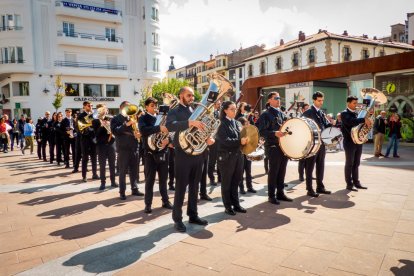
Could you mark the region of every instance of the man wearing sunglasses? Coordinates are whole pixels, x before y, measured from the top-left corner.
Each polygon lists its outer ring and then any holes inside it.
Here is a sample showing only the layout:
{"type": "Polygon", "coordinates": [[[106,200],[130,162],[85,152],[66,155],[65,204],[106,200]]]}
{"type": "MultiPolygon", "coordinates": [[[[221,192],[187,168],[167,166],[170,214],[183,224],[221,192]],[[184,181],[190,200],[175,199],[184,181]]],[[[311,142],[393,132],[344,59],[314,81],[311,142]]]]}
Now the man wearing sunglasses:
{"type": "Polygon", "coordinates": [[[279,130],[283,123],[287,118],[285,114],[280,110],[281,100],[279,93],[275,92],[271,92],[267,97],[269,106],[267,110],[262,113],[257,122],[257,126],[260,132],[260,136],[265,138],[265,152],[269,159],[268,182],[268,201],[272,204],[278,205],[282,201],[292,202],[293,200],[285,195],[284,190],[284,182],[288,158],[283,153],[279,145],[279,138],[284,136],[287,134],[279,130]]]}

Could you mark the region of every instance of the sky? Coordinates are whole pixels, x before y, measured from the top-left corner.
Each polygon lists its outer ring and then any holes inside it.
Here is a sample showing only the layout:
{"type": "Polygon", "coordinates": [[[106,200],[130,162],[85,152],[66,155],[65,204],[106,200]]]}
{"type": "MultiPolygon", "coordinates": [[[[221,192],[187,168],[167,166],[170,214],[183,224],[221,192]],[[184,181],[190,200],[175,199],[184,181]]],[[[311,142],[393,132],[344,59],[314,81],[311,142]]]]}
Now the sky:
{"type": "Polygon", "coordinates": [[[245,48],[255,45],[265,45],[267,50],[279,44],[281,38],[286,42],[297,38],[299,31],[303,31],[307,35],[317,33],[320,28],[340,35],[346,29],[349,35],[361,35],[366,34],[370,37],[376,36],[380,37],[389,36],[391,31],[390,25],[398,23],[404,24],[408,13],[414,12],[414,0],[291,0],[160,0],[160,42],[162,50],[161,63],[162,72],[167,71],[170,63],[170,56],[175,56],[174,65],[178,68],[199,60],[207,61],[210,55],[230,53],[235,49],[245,48]]]}

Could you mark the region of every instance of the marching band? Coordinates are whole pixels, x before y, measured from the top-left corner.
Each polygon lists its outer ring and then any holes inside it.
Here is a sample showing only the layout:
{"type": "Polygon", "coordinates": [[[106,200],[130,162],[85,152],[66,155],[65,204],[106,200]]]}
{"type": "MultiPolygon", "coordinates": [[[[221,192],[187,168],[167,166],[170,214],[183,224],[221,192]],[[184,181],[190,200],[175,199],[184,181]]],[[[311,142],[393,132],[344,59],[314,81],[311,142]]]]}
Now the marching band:
{"type": "Polygon", "coordinates": [[[342,119],[340,132],[331,136],[334,121],[329,121],[322,109],[325,94],[318,91],[312,95],[313,105],[298,104],[295,115],[289,118],[281,108],[281,97],[278,92],[270,92],[267,96],[267,108],[258,116],[258,101],[253,110],[245,102],[222,100],[232,95],[232,85],[222,76],[213,74],[208,90],[200,103],[194,103],[194,90],[190,87],[181,87],[177,97],[164,93],[164,105],[158,105],[157,99],[149,96],[144,102],[145,112],[138,118],[141,112],[138,106],[125,101],[120,104],[120,113],[114,117],[108,115],[108,108],[100,103],[93,113],[92,104],[86,100],[83,104],[83,112],[77,116],[72,116],[72,109],[65,109],[65,118],[61,112],[50,117],[50,112],[45,112],[45,118],[36,125],[36,137],[39,146],[38,157],[46,162],[46,145],[49,140],[51,164],[54,160],[55,146],[57,163],[64,162],[66,168],[70,167],[70,154],[72,158],[73,173],[77,172],[81,160],[82,181],[87,182],[87,165],[90,158],[92,165],[92,179],[99,179],[101,184],[98,190],[106,190],[106,165],[109,165],[110,187],[119,187],[120,200],[126,200],[126,177],[128,173],[132,196],[144,196],[145,213],[152,213],[153,190],[157,173],[163,208],[171,209],[175,230],[185,233],[182,210],[187,189],[188,193],[187,213],[190,224],[207,225],[208,221],[199,217],[197,205],[199,191],[201,199],[211,200],[206,193],[206,180],[208,175],[211,187],[221,183],[221,192],[225,213],[232,216],[248,211],[240,205],[238,190],[244,195],[243,175],[245,171],[247,192],[256,193],[252,185],[251,161],[268,159],[267,182],[269,203],[279,205],[281,201],[293,202],[285,193],[285,177],[288,160],[299,160],[299,177],[302,182],[306,179],[307,196],[316,197],[320,194],[330,194],[323,183],[326,149],[330,144],[338,144],[342,139],[346,157],[345,170],[346,190],[367,189],[360,182],[358,173],[363,143],[367,131],[371,128],[374,102],[382,100],[381,92],[375,89],[364,91],[367,100],[363,116],[356,112],[357,98],[353,96],[347,97],[347,108],[340,114],[342,119]],[[143,157],[146,195],[138,190],[139,162],[143,157]],[[167,188],[175,193],[173,205],[169,200],[167,188]],[[316,191],[312,187],[313,172],[316,166],[316,191]],[[119,174],[119,186],[116,182],[116,170],[119,174]],[[99,164],[99,176],[97,168],[97,159],[99,164]],[[140,148],[143,155],[140,159],[140,148]],[[215,172],[218,178],[216,183],[215,172]]]}

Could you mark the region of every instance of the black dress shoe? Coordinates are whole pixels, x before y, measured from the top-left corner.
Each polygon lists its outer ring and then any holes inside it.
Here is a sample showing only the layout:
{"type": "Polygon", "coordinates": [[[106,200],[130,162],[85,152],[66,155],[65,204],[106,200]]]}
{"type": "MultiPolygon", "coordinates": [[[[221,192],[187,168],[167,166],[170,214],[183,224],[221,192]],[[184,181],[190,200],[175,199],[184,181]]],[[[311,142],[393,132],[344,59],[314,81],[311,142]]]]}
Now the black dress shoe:
{"type": "Polygon", "coordinates": [[[85,177],[81,180],[86,183],[87,182],[87,178],[85,177]]]}
{"type": "Polygon", "coordinates": [[[248,191],[246,192],[252,193],[256,193],[257,192],[254,188],[250,188],[246,190],[248,191]]]}
{"type": "Polygon", "coordinates": [[[268,202],[275,205],[279,205],[280,203],[277,199],[273,197],[274,198],[268,198],[268,202]]]}
{"type": "Polygon", "coordinates": [[[318,197],[320,195],[313,190],[309,190],[307,193],[308,196],[314,197],[318,197]]]}
{"type": "Polygon", "coordinates": [[[105,190],[105,184],[104,183],[100,185],[99,190],[105,190]]]}
{"type": "Polygon", "coordinates": [[[350,191],[359,191],[357,189],[353,188],[353,186],[346,186],[346,189],[350,191]]]}
{"type": "Polygon", "coordinates": [[[120,194],[120,199],[122,200],[126,200],[126,198],[127,198],[125,194],[120,194]]]}
{"type": "Polygon", "coordinates": [[[368,188],[359,184],[357,185],[353,185],[356,187],[354,188],[361,189],[368,189],[368,188]]]}
{"type": "Polygon", "coordinates": [[[243,213],[247,213],[247,210],[244,208],[240,206],[236,206],[232,209],[236,212],[243,213]]]}
{"type": "Polygon", "coordinates": [[[244,189],[240,189],[240,194],[246,194],[246,191],[244,189]]]}
{"type": "Polygon", "coordinates": [[[168,209],[173,209],[173,205],[169,202],[171,201],[167,201],[163,203],[162,206],[163,208],[168,209]]]}
{"type": "Polygon", "coordinates": [[[137,189],[133,189],[131,194],[137,196],[144,196],[144,193],[141,192],[137,189]]]}
{"type": "Polygon", "coordinates": [[[111,187],[119,187],[117,183],[113,182],[112,184],[111,182],[111,187]]]}
{"type": "Polygon", "coordinates": [[[169,188],[170,191],[175,191],[175,187],[172,185],[170,185],[169,188]]]}
{"type": "Polygon", "coordinates": [[[144,212],[148,214],[152,212],[151,205],[146,205],[144,211],[144,212]]]}
{"type": "Polygon", "coordinates": [[[331,191],[329,191],[324,188],[322,189],[316,189],[316,192],[320,194],[331,194],[331,191]]]}
{"type": "Polygon", "coordinates": [[[194,217],[189,219],[189,223],[200,225],[204,225],[202,226],[208,225],[208,224],[207,220],[201,219],[201,218],[197,216],[198,217],[194,217]]]}
{"type": "Polygon", "coordinates": [[[225,208],[225,213],[232,216],[236,215],[236,212],[231,208],[225,208]]]}
{"type": "Polygon", "coordinates": [[[212,201],[212,198],[205,194],[201,195],[200,194],[200,199],[208,201],[212,201]]]}
{"type": "Polygon", "coordinates": [[[73,168],[72,173],[76,173],[80,171],[78,169],[74,169],[73,168]]]}
{"type": "Polygon", "coordinates": [[[300,175],[299,180],[303,182],[305,180],[303,176],[301,176],[300,175]]]}
{"type": "Polygon", "coordinates": [[[95,180],[100,179],[98,175],[93,175],[92,179],[95,180]]]}
{"type": "Polygon", "coordinates": [[[282,201],[292,202],[294,200],[288,197],[284,194],[280,194],[282,195],[277,195],[277,200],[282,201]]]}
{"type": "Polygon", "coordinates": [[[68,165],[66,165],[65,168],[70,168],[70,166],[68,165]]]}
{"type": "Polygon", "coordinates": [[[179,221],[181,222],[177,222],[174,224],[174,228],[179,232],[186,232],[186,227],[183,222],[179,221]]]}
{"type": "Polygon", "coordinates": [[[394,158],[400,158],[400,156],[398,155],[393,155],[394,158]]]}

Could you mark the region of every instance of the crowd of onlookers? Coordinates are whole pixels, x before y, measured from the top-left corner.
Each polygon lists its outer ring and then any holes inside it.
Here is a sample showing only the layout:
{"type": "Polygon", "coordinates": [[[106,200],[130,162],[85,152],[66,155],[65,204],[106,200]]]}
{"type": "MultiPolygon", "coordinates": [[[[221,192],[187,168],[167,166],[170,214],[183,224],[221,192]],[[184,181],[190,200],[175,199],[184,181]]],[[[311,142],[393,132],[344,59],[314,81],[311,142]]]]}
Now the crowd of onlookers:
{"type": "Polygon", "coordinates": [[[391,148],[393,151],[393,158],[399,158],[398,151],[399,141],[402,137],[401,132],[402,123],[401,125],[400,116],[396,113],[392,113],[387,119],[387,115],[386,111],[381,111],[379,115],[375,119],[373,128],[374,140],[374,156],[377,157],[383,156],[382,157],[388,158],[391,152],[391,148]],[[385,155],[382,152],[382,146],[384,142],[386,133],[388,133],[388,143],[385,155]]]}

